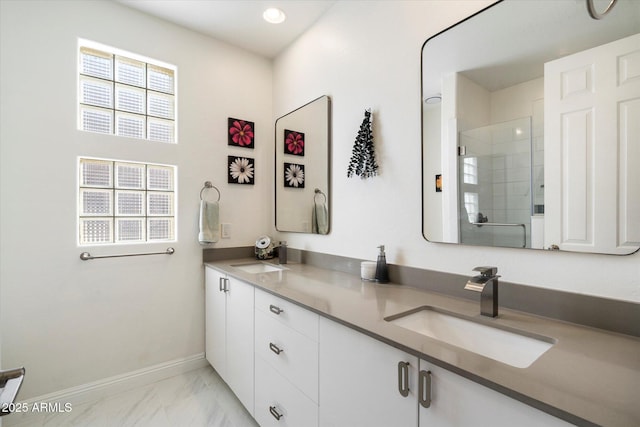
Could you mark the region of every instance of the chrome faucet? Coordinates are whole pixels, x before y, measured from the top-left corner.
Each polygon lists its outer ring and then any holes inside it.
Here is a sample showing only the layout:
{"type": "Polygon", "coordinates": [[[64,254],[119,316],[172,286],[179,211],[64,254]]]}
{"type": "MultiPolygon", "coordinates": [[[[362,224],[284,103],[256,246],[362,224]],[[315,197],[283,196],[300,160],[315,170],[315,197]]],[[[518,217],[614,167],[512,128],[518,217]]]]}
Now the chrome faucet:
{"type": "Polygon", "coordinates": [[[498,278],[500,277],[497,273],[497,267],[484,267],[475,267],[472,271],[479,271],[480,275],[475,276],[469,279],[465,285],[464,289],[482,293],[481,294],[480,302],[481,306],[481,315],[492,317],[498,317],[498,278]]]}

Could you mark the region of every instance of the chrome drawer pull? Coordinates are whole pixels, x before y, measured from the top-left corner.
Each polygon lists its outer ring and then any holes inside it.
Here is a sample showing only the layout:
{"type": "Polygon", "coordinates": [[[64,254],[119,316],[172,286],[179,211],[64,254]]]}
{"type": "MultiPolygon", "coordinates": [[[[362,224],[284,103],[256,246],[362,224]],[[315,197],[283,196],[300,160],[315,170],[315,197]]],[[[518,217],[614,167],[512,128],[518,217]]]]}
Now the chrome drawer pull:
{"type": "Polygon", "coordinates": [[[269,306],[270,311],[277,315],[281,314],[284,310],[276,306],[272,305],[269,306]]]}
{"type": "Polygon", "coordinates": [[[276,354],[278,355],[285,350],[281,349],[274,344],[272,343],[270,343],[269,346],[271,350],[272,351],[276,354]]]}
{"type": "Polygon", "coordinates": [[[269,409],[270,412],[274,418],[279,421],[283,414],[280,414],[277,410],[275,406],[270,406],[269,409]]]}
{"type": "Polygon", "coordinates": [[[421,405],[425,408],[429,408],[431,403],[431,372],[422,370],[419,374],[419,401],[421,405]]]}
{"type": "Polygon", "coordinates": [[[409,362],[398,362],[398,388],[399,392],[403,397],[407,397],[409,394],[409,362]]]}

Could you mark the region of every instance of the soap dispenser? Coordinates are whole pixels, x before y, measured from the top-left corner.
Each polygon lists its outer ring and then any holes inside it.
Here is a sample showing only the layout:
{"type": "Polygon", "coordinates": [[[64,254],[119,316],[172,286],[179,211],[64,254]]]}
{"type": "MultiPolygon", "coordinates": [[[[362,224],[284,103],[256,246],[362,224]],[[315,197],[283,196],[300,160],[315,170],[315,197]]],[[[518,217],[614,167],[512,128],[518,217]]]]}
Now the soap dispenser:
{"type": "Polygon", "coordinates": [[[287,258],[287,242],[285,241],[280,241],[279,249],[278,252],[279,264],[287,264],[288,259],[287,258]]]}
{"type": "Polygon", "coordinates": [[[380,252],[377,259],[375,278],[378,283],[388,283],[389,281],[388,266],[387,268],[386,258],[384,250],[385,250],[385,245],[379,246],[380,252]]]}

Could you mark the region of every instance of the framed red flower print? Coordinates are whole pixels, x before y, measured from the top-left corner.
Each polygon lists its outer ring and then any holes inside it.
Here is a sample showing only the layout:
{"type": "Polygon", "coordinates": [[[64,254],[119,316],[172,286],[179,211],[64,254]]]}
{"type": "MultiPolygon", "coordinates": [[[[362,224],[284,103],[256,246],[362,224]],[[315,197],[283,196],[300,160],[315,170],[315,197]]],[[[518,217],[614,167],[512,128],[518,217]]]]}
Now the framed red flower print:
{"type": "Polygon", "coordinates": [[[301,132],[285,129],[284,132],[284,154],[287,154],[300,156],[304,156],[305,140],[305,134],[301,132]]]}
{"type": "Polygon", "coordinates": [[[233,146],[247,148],[254,148],[254,122],[232,118],[228,118],[228,145],[233,146]]]}

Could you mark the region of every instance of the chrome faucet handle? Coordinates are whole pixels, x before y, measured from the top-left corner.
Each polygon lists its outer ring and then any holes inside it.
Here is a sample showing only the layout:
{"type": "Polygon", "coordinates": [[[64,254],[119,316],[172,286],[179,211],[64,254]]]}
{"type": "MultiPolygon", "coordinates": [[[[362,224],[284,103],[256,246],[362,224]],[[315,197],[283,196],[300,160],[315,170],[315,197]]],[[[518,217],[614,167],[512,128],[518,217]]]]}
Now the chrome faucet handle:
{"type": "Polygon", "coordinates": [[[497,275],[498,269],[497,267],[489,266],[478,266],[473,269],[473,271],[476,271],[480,272],[481,276],[484,277],[488,278],[493,277],[497,275]]]}

